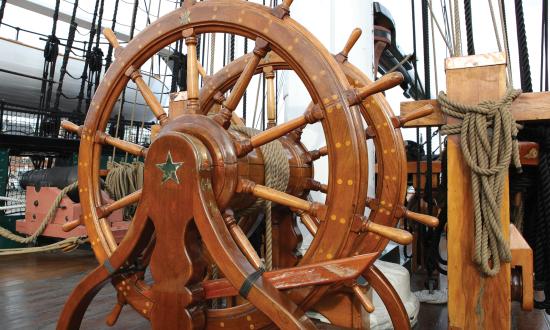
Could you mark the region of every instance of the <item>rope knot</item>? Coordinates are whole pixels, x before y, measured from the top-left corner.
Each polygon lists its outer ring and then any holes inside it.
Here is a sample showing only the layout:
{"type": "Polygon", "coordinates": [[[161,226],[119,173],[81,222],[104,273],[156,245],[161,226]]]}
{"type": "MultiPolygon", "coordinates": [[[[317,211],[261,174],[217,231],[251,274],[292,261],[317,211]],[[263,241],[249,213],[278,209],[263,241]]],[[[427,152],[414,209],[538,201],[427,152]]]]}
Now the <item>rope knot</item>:
{"type": "Polygon", "coordinates": [[[475,240],[475,249],[473,260],[478,265],[481,272],[489,276],[495,276],[500,270],[500,262],[510,262],[511,256],[509,244],[503,234],[500,215],[506,172],[512,160],[516,168],[521,169],[517,139],[518,127],[509,110],[512,103],[522,92],[510,89],[501,100],[493,101],[483,101],[476,105],[465,105],[449,99],[445,93],[440,92],[438,99],[441,105],[442,112],[451,117],[461,119],[462,123],[446,125],[441,128],[441,134],[460,134],[460,145],[465,161],[471,169],[472,197],[474,208],[475,240]]]}

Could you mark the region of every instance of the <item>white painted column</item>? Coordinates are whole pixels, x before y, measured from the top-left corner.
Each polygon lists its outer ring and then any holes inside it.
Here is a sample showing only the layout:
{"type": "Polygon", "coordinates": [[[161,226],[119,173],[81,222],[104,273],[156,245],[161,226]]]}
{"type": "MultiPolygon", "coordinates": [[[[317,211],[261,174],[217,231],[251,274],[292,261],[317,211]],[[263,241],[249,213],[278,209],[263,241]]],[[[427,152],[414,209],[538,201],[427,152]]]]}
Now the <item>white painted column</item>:
{"type": "MultiPolygon", "coordinates": [[[[372,4],[372,0],[318,0],[314,2],[306,0],[295,0],[291,8],[291,17],[301,24],[320,40],[323,45],[328,48],[331,53],[336,54],[341,51],[352,30],[358,27],[363,30],[363,34],[349,55],[349,60],[372,78],[374,51],[372,4]]],[[[310,102],[311,98],[300,79],[294,73],[288,72],[286,76],[285,93],[284,97],[285,111],[284,116],[285,120],[295,118],[303,113],[310,102]]],[[[311,151],[327,144],[320,124],[307,126],[302,136],[302,141],[311,151]]],[[[323,183],[328,183],[328,162],[326,157],[315,162],[315,179],[323,183]]],[[[374,146],[369,144],[369,194],[374,196],[374,146]]],[[[312,197],[320,202],[324,202],[324,194],[318,193],[312,193],[312,197]]],[[[303,229],[304,239],[303,248],[307,248],[311,239],[303,229]]]]}

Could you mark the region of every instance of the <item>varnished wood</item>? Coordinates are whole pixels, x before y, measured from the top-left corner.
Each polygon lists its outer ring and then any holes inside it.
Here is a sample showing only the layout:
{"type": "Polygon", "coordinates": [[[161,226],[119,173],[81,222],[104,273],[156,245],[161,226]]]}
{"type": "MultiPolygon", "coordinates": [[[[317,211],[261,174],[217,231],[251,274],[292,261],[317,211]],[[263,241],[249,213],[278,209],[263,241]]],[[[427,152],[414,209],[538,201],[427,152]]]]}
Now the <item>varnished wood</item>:
{"type": "Polygon", "coordinates": [[[194,29],[187,29],[182,32],[182,36],[185,38],[185,42],[187,47],[187,77],[186,75],[187,83],[187,110],[191,113],[198,113],[199,109],[198,94],[199,96],[199,82],[198,78],[199,70],[199,65],[197,57],[197,39],[194,33],[194,29]]]}
{"type": "Polygon", "coordinates": [[[262,261],[246,236],[246,235],[238,224],[237,226],[237,222],[233,215],[232,211],[226,210],[225,217],[224,219],[231,234],[233,238],[241,250],[245,255],[249,261],[256,269],[260,269],[263,265],[262,261]]]}
{"type": "Polygon", "coordinates": [[[166,113],[165,113],[161,104],[147,84],[143,79],[139,69],[131,67],[127,70],[126,75],[132,79],[138,88],[144,99],[152,112],[159,121],[160,125],[164,125],[168,120],[166,113]]]}
{"type": "Polygon", "coordinates": [[[364,290],[360,285],[356,284],[352,285],[352,289],[356,296],[359,300],[364,309],[369,313],[373,313],[375,309],[373,304],[369,298],[368,299],[367,295],[364,290]]]}
{"type": "MultiPolygon", "coordinates": [[[[328,187],[330,194],[346,196],[345,200],[337,201],[329,197],[327,209],[344,219],[350,219],[352,215],[363,211],[366,182],[366,158],[363,153],[366,149],[366,143],[362,137],[363,129],[358,124],[361,118],[355,114],[348,116],[350,110],[341,91],[350,89],[349,83],[343,80],[341,74],[331,61],[326,60],[330,55],[309,34],[296,24],[284,24],[290,19],[287,12],[282,21],[273,15],[274,11],[260,6],[222,1],[192,2],[187,1],[185,6],[157,22],[163,29],[162,39],[158,39],[158,30],[151,28],[138,35],[135,42],[131,42],[121,54],[105,78],[113,86],[100,85],[94,100],[103,111],[90,111],[86,126],[93,131],[105,129],[106,113],[124,85],[124,79],[120,78],[130,65],[138,67],[152,54],[181,36],[183,30],[193,28],[195,33],[231,32],[238,31],[248,38],[262,37],[275,46],[282,56],[306,77],[311,77],[322,69],[325,75],[322,81],[305,80],[306,87],[313,92],[313,102],[319,104],[323,112],[331,105],[322,104],[325,99],[336,101],[341,107],[342,111],[335,111],[324,126],[334,128],[327,131],[327,147],[330,151],[332,185],[328,187]],[[354,150],[360,150],[361,154],[350,153],[337,148],[337,141],[354,150]],[[288,51],[285,46],[297,37],[302,41],[293,45],[294,51],[288,51]],[[266,33],[262,28],[268,24],[282,33],[266,33]],[[243,16],[243,21],[237,25],[233,10],[238,10],[243,16]],[[218,11],[215,25],[209,26],[214,8],[218,11]],[[339,177],[345,179],[345,185],[335,185],[339,177]],[[188,16],[189,22],[185,23],[188,16]]],[[[298,309],[292,307],[292,302],[305,305],[299,307],[306,310],[316,299],[306,299],[314,293],[321,296],[324,288],[314,287],[294,294],[291,300],[284,298],[288,303],[276,305],[273,301],[283,301],[281,294],[266,287],[269,293],[261,297],[254,288],[249,299],[252,303],[270,316],[280,327],[284,317],[299,316],[298,309]]],[[[216,230],[228,229],[222,219],[213,217],[209,220],[204,214],[196,222],[204,235],[203,239],[209,250],[215,251],[217,245],[222,256],[216,255],[216,264],[220,265],[225,273],[237,287],[252,268],[248,268],[246,273],[238,273],[236,265],[247,265],[246,260],[224,262],[221,257],[233,251],[226,252],[227,248],[219,249],[216,241],[222,237],[232,242],[230,234],[220,236],[220,232],[213,233],[212,223],[208,226],[209,221],[217,221],[216,230]]],[[[305,265],[314,260],[325,260],[345,256],[348,250],[342,249],[349,230],[349,222],[343,224],[324,221],[324,231],[332,233],[330,245],[317,237],[316,248],[301,260],[305,265]],[[322,246],[323,254],[318,251],[322,246]]],[[[82,160],[94,165],[91,171],[82,167],[83,173],[79,178],[91,193],[82,193],[83,207],[93,210],[97,202],[95,197],[97,169],[95,165],[101,146],[85,141],[82,146],[82,160]]],[[[107,232],[94,227],[95,218],[85,223],[90,229],[90,234],[97,243],[94,248],[99,260],[103,260],[115,250],[104,243],[107,232]]],[[[216,324],[221,319],[228,326],[248,316],[266,323],[266,317],[250,308],[247,313],[235,318],[231,311],[224,311],[222,316],[208,310],[208,319],[216,324]]],[[[166,132],[162,128],[155,142],[161,140],[166,132]]],[[[310,326],[306,321],[301,321],[299,326],[310,326]]],[[[211,208],[205,208],[206,212],[211,212],[211,208]]],[[[135,301],[129,301],[132,306],[135,301]]]]}
{"type": "Polygon", "coordinates": [[[103,34],[113,48],[116,49],[120,47],[120,45],[118,39],[113,31],[109,28],[105,28],[103,31],[103,34]]]}
{"type": "Polygon", "coordinates": [[[276,94],[275,96],[276,91],[274,77],[275,79],[275,74],[272,67],[267,67],[263,69],[264,71],[264,76],[266,80],[267,96],[267,101],[266,99],[267,107],[267,128],[271,128],[276,126],[276,116],[277,118],[276,109],[276,94]]]}
{"type": "MultiPolygon", "coordinates": [[[[322,285],[354,279],[367,269],[375,259],[375,254],[370,254],[329,261],[315,264],[265,272],[262,276],[265,280],[269,281],[274,287],[280,290],[288,290],[307,286],[318,285],[322,285]]],[[[229,283],[228,279],[220,279],[202,283],[206,298],[211,299],[234,296],[238,295],[238,290],[229,283]]]]}
{"type": "MultiPolygon", "coordinates": [[[[500,273],[493,277],[483,277],[472,260],[472,255],[474,248],[474,236],[473,205],[471,191],[470,171],[460,150],[459,136],[449,136],[447,148],[448,190],[447,202],[448,206],[448,240],[449,320],[449,327],[453,329],[510,329],[510,264],[502,263],[500,273]]],[[[488,66],[472,67],[461,69],[447,69],[447,93],[449,98],[465,104],[476,104],[483,100],[500,99],[506,91],[506,66],[502,64],[488,66]]],[[[509,198],[503,198],[501,218],[504,237],[509,237],[509,198]]],[[[503,196],[508,196],[508,185],[506,181],[503,196]]]]}
{"type": "MultiPolygon", "coordinates": [[[[550,92],[534,92],[532,93],[523,93],[512,103],[510,110],[515,120],[519,122],[524,122],[546,120],[550,120],[550,115],[547,110],[550,106],[550,92]]],[[[420,108],[426,105],[430,105],[434,110],[433,114],[419,119],[408,122],[404,127],[440,126],[446,123],[445,115],[442,113],[440,105],[436,100],[424,100],[420,101],[401,102],[401,114],[405,115],[415,111],[420,108]]],[[[484,100],[484,98],[479,99],[484,100]]]]}
{"type": "Polygon", "coordinates": [[[364,226],[364,231],[370,232],[381,236],[399,244],[403,245],[407,245],[411,243],[413,238],[411,233],[407,231],[400,229],[377,224],[373,222],[367,222],[364,226]]]}
{"type": "Polygon", "coordinates": [[[276,190],[268,187],[256,184],[248,180],[240,180],[240,181],[237,187],[237,192],[250,193],[256,197],[271,201],[288,207],[302,210],[314,216],[317,216],[323,218],[326,211],[326,206],[322,204],[305,200],[276,190]]]}
{"type": "Polygon", "coordinates": [[[109,216],[113,212],[131,205],[137,203],[140,199],[142,195],[142,190],[140,189],[112,203],[98,207],[97,212],[99,217],[103,218],[109,216]]]}
{"type": "Polygon", "coordinates": [[[238,155],[242,157],[252,150],[279,138],[309,123],[311,124],[323,119],[324,115],[320,108],[316,107],[311,107],[304,115],[273,127],[254,136],[248,141],[242,141],[236,146],[238,155]]]}
{"type": "Polygon", "coordinates": [[[349,53],[361,36],[363,31],[359,28],[355,28],[351,33],[342,51],[338,54],[335,57],[337,61],[342,62],[346,61],[348,58],[349,53]]]}
{"type": "Polygon", "coordinates": [[[224,103],[220,113],[215,116],[215,120],[220,123],[223,127],[228,128],[232,114],[238,105],[248,86],[261,59],[266,55],[269,50],[269,43],[265,40],[261,38],[257,38],[255,47],[253,51],[254,56],[252,56],[234,86],[233,89],[227,99],[224,103]]]}
{"type": "Polygon", "coordinates": [[[393,122],[395,127],[398,128],[403,127],[405,126],[407,122],[413,121],[420,118],[426,117],[432,114],[433,114],[434,110],[432,106],[429,104],[427,104],[412,112],[395,117],[394,116],[393,122]]]}
{"type": "Polygon", "coordinates": [[[512,224],[510,224],[510,247],[512,255],[511,266],[512,269],[517,267],[521,268],[522,286],[522,298],[520,302],[522,310],[530,311],[534,308],[534,291],[533,284],[534,286],[533,271],[533,251],[516,227],[512,224]]]}
{"type": "MultiPolygon", "coordinates": [[[[113,137],[103,132],[98,132],[95,138],[90,134],[84,134],[84,139],[94,139],[94,141],[104,144],[107,144],[136,156],[145,157],[147,153],[147,148],[141,146],[130,142],[113,137]]],[[[79,126],[69,121],[63,120],[60,125],[67,131],[74,133],[78,135],[82,138],[84,126],[79,126]]]]}
{"type": "Polygon", "coordinates": [[[366,98],[370,96],[384,91],[392,88],[402,83],[404,78],[402,74],[398,72],[394,72],[385,75],[376,81],[369,85],[353,91],[348,96],[348,100],[350,104],[355,105],[363,102],[366,98]]]}
{"type": "Polygon", "coordinates": [[[313,218],[309,214],[304,211],[298,209],[297,214],[306,228],[310,233],[313,237],[316,233],[318,228],[317,224],[313,218]]]}

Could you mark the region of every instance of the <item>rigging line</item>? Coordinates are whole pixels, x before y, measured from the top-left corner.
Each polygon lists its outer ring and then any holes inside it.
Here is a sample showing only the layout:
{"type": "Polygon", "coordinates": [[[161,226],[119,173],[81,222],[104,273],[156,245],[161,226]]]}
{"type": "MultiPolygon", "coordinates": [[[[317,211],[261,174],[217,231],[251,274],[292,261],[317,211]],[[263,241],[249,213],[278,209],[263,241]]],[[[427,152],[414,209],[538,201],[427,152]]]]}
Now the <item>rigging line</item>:
{"type": "Polygon", "coordinates": [[[212,76],[214,73],[215,58],[216,40],[216,33],[211,33],[210,46],[210,75],[212,76]]]}
{"type": "Polygon", "coordinates": [[[548,91],[548,0],[543,0],[542,17],[542,21],[541,28],[542,26],[541,39],[541,47],[540,82],[540,91],[548,91]]]}
{"type": "Polygon", "coordinates": [[[510,60],[509,42],[506,17],[506,12],[504,0],[499,0],[498,3],[499,7],[499,11],[503,38],[505,52],[507,65],[508,79],[508,86],[513,86],[512,67],[510,60]]]}
{"type": "MultiPolygon", "coordinates": [[[[450,25],[448,12],[447,7],[447,0],[440,0],[441,12],[442,10],[443,23],[445,30],[443,39],[444,38],[445,39],[447,44],[451,46],[452,42],[450,34],[450,25]]],[[[433,10],[430,5],[430,11],[434,12],[433,11],[433,10]]],[[[451,52],[446,55],[451,55],[451,52]]],[[[436,22],[438,25],[437,19],[436,17],[436,22]]],[[[439,29],[442,33],[440,26],[439,29]]]]}
{"type": "Polygon", "coordinates": [[[261,117],[257,116],[257,114],[259,101],[260,87],[261,82],[261,78],[262,77],[258,76],[258,81],[256,93],[255,105],[253,117],[253,123],[252,121],[253,126],[251,127],[256,128],[258,125],[260,120],[258,119],[261,117]]]}
{"type": "MultiPolygon", "coordinates": [[[[246,90],[243,96],[243,118],[246,126],[247,110],[247,92],[246,90]]],[[[244,54],[247,54],[248,52],[248,40],[245,36],[244,38],[244,54]]]]}
{"type": "MultiPolygon", "coordinates": [[[[424,71],[425,99],[430,99],[431,95],[430,49],[430,33],[428,7],[428,0],[423,0],[422,3],[423,43],[424,67],[424,71]]],[[[428,199],[428,214],[432,214],[433,210],[432,178],[432,158],[431,156],[432,150],[431,127],[426,127],[426,136],[429,137],[427,141],[427,167],[426,182],[425,195],[428,199]]]]}
{"type": "Polygon", "coordinates": [[[464,0],[464,8],[465,24],[466,28],[467,40],[468,55],[474,55],[475,53],[475,49],[473,33],[472,17],[471,4],[471,0],[464,0]]]}
{"type": "Polygon", "coordinates": [[[130,39],[131,41],[134,37],[135,30],[136,26],[137,12],[139,4],[138,5],[138,0],[135,0],[134,5],[132,16],[131,26],[130,31],[130,39]]]}
{"type": "Polygon", "coordinates": [[[459,5],[458,0],[454,0],[454,14],[455,32],[454,30],[455,40],[455,56],[461,56],[462,54],[462,39],[461,34],[460,13],[460,9],[459,5]]]}
{"type": "Polygon", "coordinates": [[[1,26],[4,14],[5,8],[7,1],[8,0],[2,0],[1,4],[0,5],[0,24],[1,26]]]}
{"type": "Polygon", "coordinates": [[[437,19],[434,14],[432,6],[432,1],[428,1],[430,13],[430,14],[432,17],[445,44],[449,52],[452,54],[452,47],[451,45],[445,36],[443,31],[437,19]]]}
{"type": "Polygon", "coordinates": [[[493,5],[492,0],[488,0],[491,16],[497,45],[499,52],[502,52],[502,46],[501,44],[497,26],[495,14],[493,5]]]}
{"type": "Polygon", "coordinates": [[[432,21],[431,28],[431,35],[432,39],[431,41],[432,45],[433,61],[434,72],[435,92],[437,93],[439,92],[438,79],[437,60],[436,43],[435,45],[434,19],[432,15],[431,18],[431,23],[432,21]]]}
{"type": "MultiPolygon", "coordinates": [[[[110,66],[112,62],[112,58],[114,49],[113,45],[109,43],[105,66],[105,71],[107,71],[110,66]]],[[[112,31],[115,31],[116,26],[117,22],[117,18],[119,5],[119,0],[116,0],[113,12],[111,28],[112,31]]]]}
{"type": "Polygon", "coordinates": [[[524,92],[533,92],[532,83],[531,73],[527,40],[523,8],[523,0],[515,0],[516,27],[517,35],[519,58],[519,62],[521,82],[521,87],[524,92]]]}
{"type": "Polygon", "coordinates": [[[76,15],[78,7],[78,0],[75,0],[75,5],[74,3],[71,19],[70,25],[70,29],[68,35],[67,44],[65,47],[65,51],[61,68],[60,73],[59,83],[57,87],[57,91],[56,98],[54,104],[54,110],[59,111],[60,99],[63,88],[63,84],[65,76],[67,71],[67,67],[72,46],[75,35],[76,29],[77,31],[76,15]]]}
{"type": "MultiPolygon", "coordinates": [[[[84,61],[84,66],[82,76],[81,87],[80,85],[79,99],[77,107],[77,112],[82,114],[82,103],[84,96],[84,91],[86,80],[88,77],[88,64],[89,66],[88,60],[84,61]]],[[[91,33],[90,33],[86,55],[90,54],[95,33],[95,27],[99,5],[99,0],[96,0],[94,12],[94,16],[92,20],[92,24],[90,29],[91,33]]]]}
{"type": "Polygon", "coordinates": [[[451,41],[452,46],[452,50],[450,54],[453,57],[456,47],[457,40],[454,38],[456,37],[454,33],[455,31],[455,19],[452,0],[449,0],[449,12],[448,14],[450,18],[450,25],[449,36],[451,37],[452,43],[451,41]]]}

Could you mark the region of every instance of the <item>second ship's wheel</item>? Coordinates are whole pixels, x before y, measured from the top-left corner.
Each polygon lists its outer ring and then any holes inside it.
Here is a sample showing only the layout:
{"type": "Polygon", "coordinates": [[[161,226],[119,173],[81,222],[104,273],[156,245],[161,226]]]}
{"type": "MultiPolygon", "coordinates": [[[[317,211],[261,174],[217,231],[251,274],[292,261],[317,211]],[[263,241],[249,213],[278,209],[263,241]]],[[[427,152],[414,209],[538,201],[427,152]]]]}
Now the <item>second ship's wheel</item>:
{"type": "MultiPolygon", "coordinates": [[[[106,35],[117,48],[115,61],[106,74],[93,99],[83,127],[64,126],[81,134],[79,158],[79,188],[84,220],[95,255],[101,265],[78,285],[66,305],[58,325],[61,329],[78,327],[89,302],[105,282],[110,279],[118,290],[119,302],[128,303],[150,320],[154,328],[179,328],[202,327],[214,328],[241,327],[246,324],[252,329],[270,326],[272,321],[281,328],[314,327],[312,323],[303,313],[324,295],[329,287],[321,284],[353,279],[373,263],[374,255],[335,260],[350,255],[357,241],[358,227],[376,231],[362,216],[366,203],[367,173],[366,138],[359,113],[350,107],[350,92],[359,101],[377,90],[352,88],[337,63],[318,41],[288,16],[291,0],[274,9],[246,2],[214,0],[198,3],[191,1],[152,24],[125,47],[119,47],[113,34],[106,35]],[[330,271],[325,280],[301,278],[293,283],[274,284],[273,278],[285,273],[269,272],[262,275],[263,265],[231,215],[247,199],[261,198],[290,208],[310,217],[318,226],[314,240],[298,266],[287,272],[330,271]],[[248,138],[234,135],[227,130],[233,113],[261,60],[271,49],[299,76],[309,92],[314,105],[304,115],[248,138]],[[299,175],[289,176],[287,189],[275,190],[253,181],[257,176],[247,166],[259,147],[276,140],[307,124],[321,122],[325,136],[329,165],[329,177],[324,205],[301,198],[307,191],[312,169],[305,163],[299,175]],[[200,103],[196,51],[196,36],[203,33],[232,33],[256,40],[256,46],[219,113],[212,118],[204,115],[204,105],[200,103]],[[151,56],[183,36],[187,46],[188,63],[186,115],[170,119],[139,74],[139,67],[151,56]],[[106,135],[105,130],[114,105],[129,80],[133,80],[162,127],[156,140],[149,149],[106,135]],[[100,159],[105,143],[145,159],[144,189],[106,205],[100,194],[100,159]],[[126,237],[118,246],[105,219],[109,213],[137,202],[138,208],[126,237]],[[205,310],[204,297],[232,295],[236,287],[252,303],[221,310],[205,310]],[[204,280],[207,272],[202,245],[231,285],[223,281],[204,280]],[[143,283],[143,266],[150,262],[153,285],[143,283]],[[335,267],[348,267],[346,273],[331,271],[335,267]],[[287,295],[277,289],[287,289],[287,295]]],[[[281,143],[286,151],[294,153],[296,162],[310,154],[299,144],[281,143]]]]}
{"type": "MultiPolygon", "coordinates": [[[[405,210],[404,204],[406,189],[406,162],[404,144],[399,128],[406,122],[431,113],[431,108],[424,108],[408,117],[395,116],[382,94],[376,93],[358,103],[362,115],[368,125],[366,136],[374,142],[376,155],[377,175],[375,196],[366,199],[371,211],[367,223],[394,227],[400,218],[406,217],[430,226],[437,226],[437,219],[405,210]]],[[[243,71],[252,55],[246,55],[229,64],[213,76],[205,77],[206,83],[199,98],[203,111],[220,108],[224,100],[223,95],[231,89],[243,71]]],[[[347,55],[361,34],[361,29],[354,29],[343,51],[335,56],[351,85],[358,89],[370,88],[372,93],[389,88],[402,80],[401,74],[391,74],[374,84],[358,69],[347,61],[347,55]]],[[[391,285],[383,275],[373,266],[363,275],[371,281],[371,285],[378,291],[390,313],[394,328],[403,329],[409,324],[408,316],[391,285]]],[[[278,70],[287,70],[291,68],[276,54],[269,53],[259,64],[255,74],[263,74],[267,82],[268,103],[267,107],[268,127],[277,123],[274,100],[275,91],[273,71],[278,70]]],[[[383,251],[389,238],[401,244],[410,244],[408,235],[393,236],[387,237],[388,233],[374,232],[366,232],[365,235],[358,235],[353,245],[347,251],[347,255],[353,255],[383,251]]],[[[316,235],[318,223],[306,217],[301,219],[304,225],[312,235],[316,235]]],[[[310,163],[326,155],[326,147],[310,152],[310,163]]],[[[323,191],[323,186],[312,180],[311,189],[323,191]]],[[[283,252],[289,255],[295,249],[287,247],[283,252]]],[[[330,319],[332,315],[326,315],[330,319]]]]}

